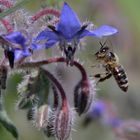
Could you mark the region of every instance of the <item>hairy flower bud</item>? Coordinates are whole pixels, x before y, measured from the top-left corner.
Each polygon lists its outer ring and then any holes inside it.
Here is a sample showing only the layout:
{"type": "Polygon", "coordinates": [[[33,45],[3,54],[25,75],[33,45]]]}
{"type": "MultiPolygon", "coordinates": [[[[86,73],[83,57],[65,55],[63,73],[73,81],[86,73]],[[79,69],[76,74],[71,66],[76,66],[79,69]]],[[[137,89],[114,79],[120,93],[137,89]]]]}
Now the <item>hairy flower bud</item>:
{"type": "Polygon", "coordinates": [[[83,112],[87,112],[92,102],[93,96],[95,92],[95,86],[94,89],[91,90],[91,85],[89,81],[88,80],[84,81],[81,80],[75,87],[74,92],[74,103],[76,110],[79,114],[80,116],[83,112]]]}
{"type": "Polygon", "coordinates": [[[37,128],[41,129],[46,127],[48,123],[49,113],[50,109],[47,105],[43,105],[40,107],[39,108],[36,113],[34,117],[34,121],[37,128]]]}
{"type": "Polygon", "coordinates": [[[64,109],[62,108],[59,112],[58,110],[58,114],[56,114],[55,124],[54,128],[55,132],[55,135],[58,140],[67,140],[69,137],[71,132],[72,124],[72,116],[70,111],[64,108],[64,109]]]}
{"type": "Polygon", "coordinates": [[[55,135],[54,130],[54,123],[56,111],[56,109],[52,109],[54,110],[50,111],[48,119],[48,124],[47,125],[43,130],[44,134],[48,137],[54,136],[55,135]]]}
{"type": "Polygon", "coordinates": [[[34,121],[34,114],[35,114],[37,110],[37,106],[34,106],[30,108],[27,112],[27,119],[30,121],[34,121]]]}

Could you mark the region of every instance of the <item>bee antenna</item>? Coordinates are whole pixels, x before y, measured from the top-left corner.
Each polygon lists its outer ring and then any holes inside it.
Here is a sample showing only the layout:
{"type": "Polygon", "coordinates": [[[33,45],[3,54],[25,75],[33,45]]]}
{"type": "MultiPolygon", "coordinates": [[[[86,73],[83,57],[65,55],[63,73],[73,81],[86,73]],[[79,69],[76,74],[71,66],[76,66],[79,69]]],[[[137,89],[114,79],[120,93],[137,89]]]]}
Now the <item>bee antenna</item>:
{"type": "MultiPolygon", "coordinates": [[[[106,39],[104,42],[104,43],[99,42],[101,46],[101,50],[107,43],[108,40],[106,39]]],[[[106,47],[107,47],[108,46],[106,46],[106,47]]]]}
{"type": "Polygon", "coordinates": [[[104,47],[107,43],[107,39],[106,39],[103,45],[104,47]]]}
{"type": "Polygon", "coordinates": [[[103,43],[99,42],[101,46],[101,49],[104,47],[105,43],[101,44],[103,43]]]}
{"type": "Polygon", "coordinates": [[[113,45],[111,41],[111,40],[108,39],[108,40],[110,44],[112,52],[113,50],[113,45]]]}

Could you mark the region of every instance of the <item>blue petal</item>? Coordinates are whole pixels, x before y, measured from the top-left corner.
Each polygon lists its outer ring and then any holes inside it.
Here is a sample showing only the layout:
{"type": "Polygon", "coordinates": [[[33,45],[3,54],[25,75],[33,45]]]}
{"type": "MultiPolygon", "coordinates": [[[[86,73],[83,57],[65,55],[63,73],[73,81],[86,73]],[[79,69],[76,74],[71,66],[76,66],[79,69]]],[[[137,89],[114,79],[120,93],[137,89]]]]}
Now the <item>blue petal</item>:
{"type": "Polygon", "coordinates": [[[21,45],[22,47],[25,46],[26,39],[25,38],[20,32],[13,32],[9,34],[4,36],[5,39],[13,43],[15,43],[21,45]]]}
{"type": "Polygon", "coordinates": [[[54,46],[54,45],[58,42],[54,40],[50,40],[46,42],[45,45],[46,50],[47,49],[54,46]]]}
{"type": "Polygon", "coordinates": [[[115,117],[113,118],[109,118],[108,122],[109,120],[108,124],[109,122],[109,126],[110,124],[113,128],[116,127],[117,127],[122,123],[124,122],[119,118],[115,117]]]}
{"type": "Polygon", "coordinates": [[[32,44],[32,49],[35,50],[39,50],[45,48],[44,46],[39,44],[33,43],[32,44]]]}
{"type": "Polygon", "coordinates": [[[32,43],[32,49],[34,50],[38,50],[46,48],[46,49],[50,48],[56,44],[58,42],[55,40],[48,40],[50,41],[46,41],[45,44],[42,44],[32,43]]]}
{"type": "Polygon", "coordinates": [[[105,104],[102,100],[98,100],[97,102],[92,104],[90,114],[91,117],[96,117],[94,118],[98,117],[96,118],[102,117],[102,116],[105,111],[105,104]]]}
{"type": "Polygon", "coordinates": [[[77,35],[78,39],[80,39],[86,36],[95,36],[92,32],[85,29],[85,31],[84,29],[82,33],[81,31],[81,33],[77,35]]]}
{"type": "Polygon", "coordinates": [[[101,26],[96,29],[92,31],[90,32],[92,32],[94,36],[98,37],[109,36],[117,33],[119,31],[117,29],[111,26],[105,25],[103,25],[101,26]]]}
{"type": "Polygon", "coordinates": [[[85,30],[79,35],[79,39],[84,37],[87,36],[92,36],[102,38],[100,37],[109,36],[117,33],[119,31],[117,29],[111,26],[105,25],[103,25],[91,31],[85,30]]]}
{"type": "Polygon", "coordinates": [[[79,20],[79,19],[76,14],[66,2],[65,1],[63,7],[61,11],[60,22],[58,23],[57,30],[62,33],[65,38],[67,39],[72,38],[75,33],[80,30],[81,24],[79,20]]]}
{"type": "Polygon", "coordinates": [[[53,31],[47,30],[45,30],[39,33],[39,34],[35,39],[35,41],[44,40],[44,39],[51,40],[59,40],[59,36],[55,33],[53,31]]]}
{"type": "Polygon", "coordinates": [[[14,52],[15,56],[15,60],[19,60],[20,58],[30,56],[32,54],[27,50],[23,50],[15,49],[14,52]]]}
{"type": "Polygon", "coordinates": [[[14,50],[15,58],[15,60],[19,60],[23,55],[23,54],[22,50],[20,50],[16,49],[18,50],[14,50]]]}

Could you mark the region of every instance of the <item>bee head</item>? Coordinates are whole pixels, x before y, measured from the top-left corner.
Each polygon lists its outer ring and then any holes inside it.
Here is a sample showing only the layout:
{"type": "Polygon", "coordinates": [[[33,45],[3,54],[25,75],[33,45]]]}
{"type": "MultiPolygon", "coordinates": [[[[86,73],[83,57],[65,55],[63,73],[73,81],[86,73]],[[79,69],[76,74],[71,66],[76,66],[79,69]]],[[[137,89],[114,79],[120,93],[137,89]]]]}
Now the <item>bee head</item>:
{"type": "Polygon", "coordinates": [[[101,47],[100,50],[95,53],[95,55],[97,59],[101,59],[105,57],[107,54],[109,50],[109,47],[104,45],[106,44],[105,43],[103,44],[100,42],[101,47]]]}

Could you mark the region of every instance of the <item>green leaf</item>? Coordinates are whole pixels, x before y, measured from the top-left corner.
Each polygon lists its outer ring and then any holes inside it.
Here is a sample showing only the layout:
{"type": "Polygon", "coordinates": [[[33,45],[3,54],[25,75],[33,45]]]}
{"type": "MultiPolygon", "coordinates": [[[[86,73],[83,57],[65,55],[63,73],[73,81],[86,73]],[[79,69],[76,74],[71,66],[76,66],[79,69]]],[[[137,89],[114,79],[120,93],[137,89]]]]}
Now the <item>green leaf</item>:
{"type": "Polygon", "coordinates": [[[1,94],[0,99],[0,122],[7,130],[8,131],[12,134],[14,138],[18,139],[18,132],[16,128],[8,116],[4,108],[3,109],[2,96],[1,94]]]}
{"type": "Polygon", "coordinates": [[[0,123],[11,133],[14,137],[14,138],[18,139],[18,133],[16,128],[13,124],[11,120],[9,118],[5,110],[1,110],[0,113],[0,123]]]}
{"type": "Polygon", "coordinates": [[[10,8],[4,12],[0,13],[0,19],[1,19],[6,16],[14,12],[24,6],[24,5],[30,3],[28,2],[33,2],[36,0],[23,0],[19,2],[14,6],[10,8]]]}

